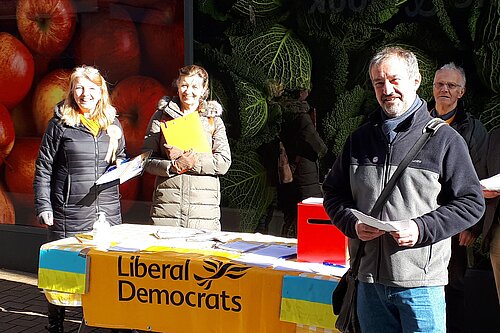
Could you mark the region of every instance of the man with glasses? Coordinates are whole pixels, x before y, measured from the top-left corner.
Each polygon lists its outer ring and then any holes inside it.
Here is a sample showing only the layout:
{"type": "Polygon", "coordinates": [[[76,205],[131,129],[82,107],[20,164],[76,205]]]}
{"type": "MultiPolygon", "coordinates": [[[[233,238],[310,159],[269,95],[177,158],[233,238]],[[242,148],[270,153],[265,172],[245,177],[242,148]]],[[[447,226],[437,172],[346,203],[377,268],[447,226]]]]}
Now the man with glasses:
{"type": "MultiPolygon", "coordinates": [[[[465,139],[474,166],[479,179],[486,178],[486,165],[487,131],[481,122],[466,111],[462,98],[465,92],[466,79],[464,70],[453,63],[448,63],[436,71],[433,84],[433,94],[436,106],[431,111],[431,115],[443,119],[465,139]]],[[[466,230],[452,237],[452,253],[448,268],[449,276],[449,284],[445,287],[447,318],[447,333],[462,332],[465,328],[465,315],[464,279],[467,266],[467,247],[472,245],[481,232],[481,222],[466,230]]]]}

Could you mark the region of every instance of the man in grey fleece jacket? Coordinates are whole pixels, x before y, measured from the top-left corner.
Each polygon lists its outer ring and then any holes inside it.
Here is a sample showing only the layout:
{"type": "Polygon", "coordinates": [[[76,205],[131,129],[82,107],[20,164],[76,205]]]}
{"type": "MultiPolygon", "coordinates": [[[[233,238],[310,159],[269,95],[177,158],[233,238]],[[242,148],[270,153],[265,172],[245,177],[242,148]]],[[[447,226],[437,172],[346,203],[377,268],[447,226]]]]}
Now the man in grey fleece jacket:
{"type": "Polygon", "coordinates": [[[360,240],[366,243],[358,274],[357,311],[362,332],[446,332],[444,288],[448,281],[447,267],[450,256],[450,237],[468,228],[479,220],[484,210],[484,201],[479,183],[465,143],[459,134],[448,126],[442,126],[405,170],[378,216],[381,221],[408,221],[409,227],[399,231],[387,233],[363,223],[356,218],[350,209],[356,209],[368,214],[391,176],[408,151],[419,138],[431,117],[427,110],[426,102],[420,99],[416,93],[421,81],[417,60],[413,53],[399,47],[387,47],[378,52],[371,60],[369,68],[370,77],[380,108],[366,123],[352,133],[323,184],[325,208],[333,223],[349,238],[350,256],[354,257],[360,240]]]}

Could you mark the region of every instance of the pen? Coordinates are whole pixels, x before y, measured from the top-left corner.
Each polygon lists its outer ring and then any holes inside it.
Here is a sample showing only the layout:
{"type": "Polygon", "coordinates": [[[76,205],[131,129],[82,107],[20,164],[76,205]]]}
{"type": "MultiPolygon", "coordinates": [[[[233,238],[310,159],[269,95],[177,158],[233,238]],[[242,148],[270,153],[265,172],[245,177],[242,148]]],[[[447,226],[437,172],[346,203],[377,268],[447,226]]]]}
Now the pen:
{"type": "Polygon", "coordinates": [[[334,267],[341,268],[345,268],[345,266],[337,264],[331,263],[333,262],[325,261],[324,260],[323,265],[334,267]]]}

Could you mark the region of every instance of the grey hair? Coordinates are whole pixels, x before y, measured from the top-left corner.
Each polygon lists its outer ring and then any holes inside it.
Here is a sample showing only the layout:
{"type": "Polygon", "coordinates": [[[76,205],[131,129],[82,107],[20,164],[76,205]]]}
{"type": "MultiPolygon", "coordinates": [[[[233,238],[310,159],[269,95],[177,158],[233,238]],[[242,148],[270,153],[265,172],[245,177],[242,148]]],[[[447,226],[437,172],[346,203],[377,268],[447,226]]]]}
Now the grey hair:
{"type": "Polygon", "coordinates": [[[386,47],[380,50],[374,55],[369,64],[369,74],[371,79],[371,71],[374,66],[378,65],[388,59],[395,56],[401,59],[406,63],[407,71],[409,78],[413,79],[419,77],[419,72],[418,61],[414,53],[401,47],[397,46],[389,46],[391,47],[386,47]]]}
{"type": "Polygon", "coordinates": [[[466,84],[466,77],[465,72],[463,68],[457,65],[453,62],[449,62],[451,63],[448,63],[439,68],[436,72],[436,74],[441,71],[444,70],[452,70],[456,71],[460,74],[462,82],[461,83],[464,88],[466,84]]]}

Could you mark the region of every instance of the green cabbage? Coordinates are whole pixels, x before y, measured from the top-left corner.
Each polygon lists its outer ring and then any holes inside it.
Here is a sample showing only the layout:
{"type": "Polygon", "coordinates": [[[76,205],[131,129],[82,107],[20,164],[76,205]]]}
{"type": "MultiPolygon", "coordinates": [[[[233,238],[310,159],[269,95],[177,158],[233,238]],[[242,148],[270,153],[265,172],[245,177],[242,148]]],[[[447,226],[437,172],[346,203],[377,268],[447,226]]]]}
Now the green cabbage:
{"type": "Polygon", "coordinates": [[[239,208],[241,213],[240,231],[244,232],[254,232],[260,218],[273,200],[275,194],[273,189],[268,185],[267,172],[260,162],[258,154],[252,151],[248,151],[243,154],[233,154],[231,167],[226,175],[221,178],[221,184],[222,194],[230,207],[239,208]]]}
{"type": "Polygon", "coordinates": [[[260,32],[254,35],[241,37],[229,37],[234,53],[248,62],[262,68],[268,77],[282,83],[285,89],[294,90],[303,88],[307,89],[311,89],[311,75],[312,61],[309,52],[303,43],[288,29],[281,25],[273,25],[267,32],[260,32]]]}

